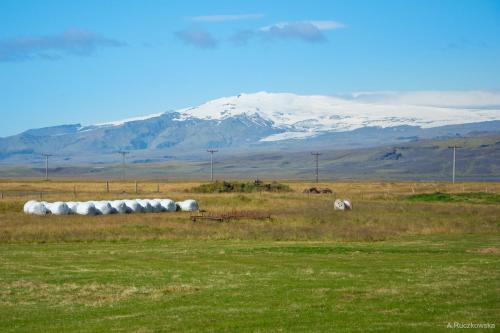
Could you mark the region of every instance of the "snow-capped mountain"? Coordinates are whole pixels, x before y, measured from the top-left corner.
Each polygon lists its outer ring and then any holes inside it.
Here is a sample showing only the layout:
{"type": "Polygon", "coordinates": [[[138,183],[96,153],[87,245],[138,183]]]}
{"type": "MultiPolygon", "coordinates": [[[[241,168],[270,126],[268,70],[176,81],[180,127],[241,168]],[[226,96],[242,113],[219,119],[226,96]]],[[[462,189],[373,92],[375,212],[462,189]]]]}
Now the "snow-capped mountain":
{"type": "MultiPolygon", "coordinates": [[[[360,93],[342,97],[317,95],[307,96],[285,93],[274,93],[260,92],[251,94],[244,94],[216,99],[196,107],[185,108],[177,111],[180,115],[176,120],[181,121],[190,119],[213,120],[222,120],[237,116],[244,116],[258,125],[269,125],[260,123],[264,119],[283,132],[263,138],[259,141],[273,141],[304,138],[328,132],[344,132],[366,127],[375,127],[384,128],[404,125],[425,128],[495,120],[500,120],[500,98],[498,94],[489,95],[482,92],[469,93],[469,105],[458,105],[450,104],[451,100],[445,98],[452,93],[444,93],[434,96],[434,100],[418,101],[405,99],[390,93],[376,95],[372,93],[360,93]],[[496,97],[497,108],[484,108],[484,99],[496,97]],[[476,98],[479,93],[483,94],[481,99],[476,98]]],[[[146,119],[160,116],[161,114],[150,115],[150,116],[134,118],[108,123],[103,125],[121,125],[126,122],[146,119]]]]}
{"type": "Polygon", "coordinates": [[[272,93],[261,92],[253,94],[245,94],[213,100],[197,107],[179,110],[182,115],[181,119],[191,118],[220,120],[239,115],[255,116],[272,121],[275,126],[284,130],[282,133],[270,135],[260,141],[271,141],[303,138],[327,132],[336,132],[349,131],[364,127],[379,127],[383,128],[406,125],[426,128],[457,124],[470,123],[500,119],[500,108],[492,109],[456,108],[441,106],[419,105],[403,103],[389,103],[385,101],[366,101],[361,98],[361,94],[357,95],[358,99],[326,96],[304,96],[286,93],[272,93]]]}
{"type": "Polygon", "coordinates": [[[429,138],[437,136],[464,135],[471,131],[500,131],[500,92],[467,91],[461,92],[356,93],[332,96],[308,96],[285,93],[272,93],[262,92],[219,98],[195,107],[87,126],[75,125],[65,125],[40,129],[29,130],[18,135],[0,139],[0,161],[12,159],[29,159],[34,155],[45,152],[63,155],[67,158],[84,160],[90,155],[110,155],[119,150],[135,151],[138,156],[151,156],[171,154],[192,154],[210,147],[233,149],[267,149],[271,146],[301,149],[336,146],[349,147],[371,146],[419,138],[429,138]]]}

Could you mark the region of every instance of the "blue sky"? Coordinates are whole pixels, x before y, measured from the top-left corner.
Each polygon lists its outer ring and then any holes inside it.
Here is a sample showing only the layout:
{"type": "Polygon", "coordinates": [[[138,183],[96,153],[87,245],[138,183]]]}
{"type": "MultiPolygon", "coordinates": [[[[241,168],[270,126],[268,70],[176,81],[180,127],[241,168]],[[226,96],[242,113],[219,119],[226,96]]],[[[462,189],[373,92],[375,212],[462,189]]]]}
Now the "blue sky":
{"type": "Polygon", "coordinates": [[[246,92],[267,91],[306,94],[329,94],[362,91],[467,90],[500,90],[500,1],[477,0],[359,1],[152,1],[44,1],[2,0],[0,4],[0,110],[3,120],[0,124],[0,136],[11,135],[30,128],[70,123],[91,124],[196,105],[215,98],[246,92]]]}

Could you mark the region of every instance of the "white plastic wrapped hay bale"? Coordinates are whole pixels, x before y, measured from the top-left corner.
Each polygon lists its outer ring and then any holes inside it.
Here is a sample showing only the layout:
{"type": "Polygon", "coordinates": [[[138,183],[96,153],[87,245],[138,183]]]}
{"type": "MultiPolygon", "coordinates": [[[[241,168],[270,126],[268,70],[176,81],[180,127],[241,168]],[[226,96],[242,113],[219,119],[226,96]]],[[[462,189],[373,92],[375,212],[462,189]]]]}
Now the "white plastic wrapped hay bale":
{"type": "Polygon", "coordinates": [[[48,210],[43,202],[35,202],[29,206],[29,210],[28,212],[29,214],[40,215],[45,215],[49,213],[49,210],[48,210]]]}
{"type": "Polygon", "coordinates": [[[127,206],[124,200],[114,200],[114,201],[110,201],[110,204],[112,208],[117,212],[115,213],[123,214],[131,212],[131,211],[127,206]]]}
{"type": "Polygon", "coordinates": [[[160,201],[160,199],[151,199],[153,200],[148,200],[150,205],[152,206],[153,212],[160,212],[164,211],[160,201]]]}
{"type": "Polygon", "coordinates": [[[142,206],[135,200],[126,200],[124,201],[128,209],[131,213],[141,213],[142,211],[142,206]]]}
{"type": "Polygon", "coordinates": [[[344,201],[340,199],[336,199],[334,203],[334,210],[345,210],[345,206],[344,201]]]}
{"type": "Polygon", "coordinates": [[[66,206],[67,205],[69,210],[69,214],[75,214],[77,213],[76,210],[79,203],[80,202],[76,202],[68,201],[70,202],[66,202],[66,206]]]}
{"type": "Polygon", "coordinates": [[[175,203],[179,206],[181,211],[195,211],[199,210],[199,208],[198,204],[195,200],[191,199],[187,199],[189,200],[185,200],[180,202],[175,203]]]}
{"type": "Polygon", "coordinates": [[[352,210],[352,202],[348,199],[336,199],[334,203],[334,209],[337,210],[352,210]]]}
{"type": "Polygon", "coordinates": [[[149,200],[137,199],[136,198],[137,203],[142,207],[142,212],[146,213],[150,213],[153,212],[153,208],[149,202],[149,200]]]}
{"type": "Polygon", "coordinates": [[[175,212],[177,207],[175,202],[173,200],[169,199],[163,199],[159,201],[163,209],[163,211],[170,212],[175,212]]]}
{"type": "Polygon", "coordinates": [[[99,213],[98,212],[93,202],[82,202],[77,205],[76,213],[80,215],[96,215],[99,213]]]}
{"type": "Polygon", "coordinates": [[[344,199],[343,202],[344,202],[345,210],[352,210],[353,208],[353,206],[351,200],[347,199],[344,199]]]}
{"type": "Polygon", "coordinates": [[[96,201],[95,203],[94,201],[94,205],[99,214],[106,215],[112,214],[114,212],[112,207],[108,201],[96,201]]]}
{"type": "Polygon", "coordinates": [[[26,214],[30,214],[30,212],[29,212],[31,208],[31,206],[37,203],[38,202],[34,200],[30,200],[26,202],[23,207],[23,212],[26,214]]]}
{"type": "Polygon", "coordinates": [[[64,202],[59,202],[61,201],[57,202],[49,203],[48,206],[49,211],[54,215],[68,215],[70,211],[66,203],[64,202]]]}

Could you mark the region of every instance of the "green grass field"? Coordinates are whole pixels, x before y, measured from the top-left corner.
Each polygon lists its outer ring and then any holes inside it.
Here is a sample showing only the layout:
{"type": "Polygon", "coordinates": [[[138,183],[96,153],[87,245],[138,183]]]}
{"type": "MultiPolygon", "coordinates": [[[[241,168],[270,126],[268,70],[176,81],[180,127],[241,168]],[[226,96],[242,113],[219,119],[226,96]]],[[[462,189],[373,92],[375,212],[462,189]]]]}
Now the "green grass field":
{"type": "Polygon", "coordinates": [[[409,196],[408,199],[414,201],[425,201],[430,202],[434,201],[439,202],[461,202],[493,204],[500,204],[500,194],[492,193],[477,192],[469,193],[446,193],[437,192],[433,193],[429,193],[417,194],[409,196]]]}
{"type": "MultiPolygon", "coordinates": [[[[272,221],[191,222],[188,213],[135,214],[122,216],[27,216],[20,212],[22,200],[14,196],[0,200],[0,332],[389,332],[446,332],[448,323],[487,323],[500,325],[500,206],[497,202],[412,201],[407,198],[414,194],[445,192],[474,193],[484,189],[485,184],[467,184],[454,187],[438,183],[338,183],[320,184],[335,189],[336,195],[304,195],[300,190],[311,184],[291,182],[293,193],[198,194],[186,192],[193,184],[165,184],[161,194],[147,193],[146,184],[140,197],[160,196],[181,199],[194,196],[207,211],[226,211],[235,208],[270,212],[273,217],[272,221]],[[335,197],[351,197],[355,208],[352,212],[334,212],[332,202],[335,197]]],[[[4,193],[41,187],[55,199],[73,198],[71,192],[64,194],[66,183],[8,183],[0,183],[4,193]]],[[[118,193],[101,193],[98,185],[88,182],[82,197],[116,197],[118,193]]],[[[488,192],[499,193],[499,184],[489,183],[488,192]]]]}

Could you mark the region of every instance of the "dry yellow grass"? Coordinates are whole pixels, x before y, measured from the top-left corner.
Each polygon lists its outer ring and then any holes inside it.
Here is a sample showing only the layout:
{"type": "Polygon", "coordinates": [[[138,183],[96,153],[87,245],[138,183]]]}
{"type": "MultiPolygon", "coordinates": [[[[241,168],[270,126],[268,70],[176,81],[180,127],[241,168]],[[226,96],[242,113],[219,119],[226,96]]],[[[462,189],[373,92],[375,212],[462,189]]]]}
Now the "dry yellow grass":
{"type": "Polygon", "coordinates": [[[500,205],[471,204],[465,203],[408,202],[404,197],[412,193],[479,191],[500,192],[500,183],[470,183],[452,184],[440,182],[342,182],[322,183],[286,182],[295,191],[287,193],[226,193],[210,194],[188,193],[189,189],[200,182],[172,182],[159,184],[159,194],[157,182],[141,182],[136,194],[134,182],[110,183],[110,193],[105,192],[105,182],[78,182],[62,181],[58,182],[2,181],[0,187],[5,197],[0,203],[0,242],[25,242],[114,240],[185,239],[253,239],[276,240],[379,240],[406,235],[427,235],[439,233],[497,233],[500,229],[500,205]],[[27,216],[21,212],[22,203],[29,199],[37,199],[37,192],[43,192],[43,199],[48,201],[65,200],[89,200],[145,197],[149,198],[166,197],[178,200],[193,198],[199,201],[202,209],[213,212],[226,212],[233,209],[266,211],[272,214],[272,221],[254,221],[246,220],[223,223],[217,222],[190,222],[188,213],[170,213],[97,216],[27,216]],[[336,197],[353,199],[355,209],[351,212],[334,212],[332,203],[336,197]],[[333,195],[304,194],[301,190],[311,186],[329,187],[334,191],[333,195]],[[76,197],[73,192],[74,186],[78,187],[76,197]]]}
{"type": "MultiPolygon", "coordinates": [[[[128,197],[134,197],[138,194],[150,197],[163,195],[184,193],[191,188],[204,182],[197,181],[171,181],[167,182],[142,180],[137,182],[138,192],[135,193],[135,181],[109,181],[109,193],[106,192],[106,181],[100,181],[62,180],[63,181],[0,180],[0,193],[4,193],[4,199],[26,199],[30,197],[37,199],[41,192],[44,200],[71,200],[75,198],[80,199],[100,197],[105,198],[128,197]]],[[[398,196],[418,193],[443,192],[474,192],[479,191],[500,193],[500,182],[464,182],[453,184],[449,182],[381,181],[352,181],[322,182],[318,183],[298,181],[285,181],[293,190],[300,193],[305,188],[315,186],[330,188],[339,195],[354,198],[374,198],[378,199],[385,198],[389,199],[398,196]]]]}

